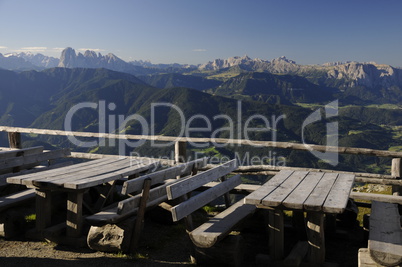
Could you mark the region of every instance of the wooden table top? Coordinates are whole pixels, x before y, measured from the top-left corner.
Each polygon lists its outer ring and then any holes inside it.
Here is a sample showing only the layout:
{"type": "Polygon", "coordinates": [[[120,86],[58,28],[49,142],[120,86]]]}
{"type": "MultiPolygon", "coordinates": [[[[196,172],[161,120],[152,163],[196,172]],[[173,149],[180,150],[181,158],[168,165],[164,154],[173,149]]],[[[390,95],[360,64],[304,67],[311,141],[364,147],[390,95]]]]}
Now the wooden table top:
{"type": "Polygon", "coordinates": [[[333,213],[341,213],[345,210],[352,187],[354,182],[355,176],[351,174],[333,173],[306,171],[300,171],[282,170],[258,189],[249,195],[244,200],[246,204],[253,204],[263,208],[264,207],[287,209],[333,213]]]}
{"type": "Polygon", "coordinates": [[[154,161],[148,161],[132,159],[128,157],[118,157],[114,158],[107,158],[99,159],[50,170],[7,178],[7,183],[26,185],[27,187],[48,189],[83,189],[91,187],[129,176],[140,172],[145,171],[153,166],[158,162],[154,161]]]}

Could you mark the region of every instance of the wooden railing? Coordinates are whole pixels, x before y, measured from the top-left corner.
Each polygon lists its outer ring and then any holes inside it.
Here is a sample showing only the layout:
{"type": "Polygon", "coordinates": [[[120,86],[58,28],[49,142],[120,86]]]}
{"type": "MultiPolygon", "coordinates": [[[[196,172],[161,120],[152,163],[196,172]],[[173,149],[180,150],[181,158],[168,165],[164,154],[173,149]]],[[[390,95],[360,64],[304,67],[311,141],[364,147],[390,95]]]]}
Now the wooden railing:
{"type": "MultiPolygon", "coordinates": [[[[175,142],[175,161],[166,160],[165,163],[172,164],[179,161],[179,157],[185,157],[186,153],[186,143],[214,143],[225,144],[250,145],[264,147],[309,151],[332,152],[343,154],[361,155],[392,158],[391,174],[380,174],[327,170],[295,167],[264,165],[240,166],[236,172],[253,175],[272,175],[283,169],[300,170],[309,170],[344,173],[352,173],[356,175],[356,182],[389,185],[393,185],[393,190],[397,195],[402,185],[402,170],[401,166],[402,152],[379,150],[363,148],[343,147],[335,147],[311,144],[306,144],[286,142],[262,141],[239,139],[211,138],[179,137],[156,135],[158,136],[101,133],[85,132],[76,132],[57,130],[27,128],[0,126],[0,132],[8,132],[9,146],[13,148],[21,148],[21,134],[68,136],[100,138],[158,141],[175,142]]],[[[118,155],[109,155],[89,153],[72,152],[70,156],[74,158],[93,159],[107,157],[114,157],[118,155]]]]}

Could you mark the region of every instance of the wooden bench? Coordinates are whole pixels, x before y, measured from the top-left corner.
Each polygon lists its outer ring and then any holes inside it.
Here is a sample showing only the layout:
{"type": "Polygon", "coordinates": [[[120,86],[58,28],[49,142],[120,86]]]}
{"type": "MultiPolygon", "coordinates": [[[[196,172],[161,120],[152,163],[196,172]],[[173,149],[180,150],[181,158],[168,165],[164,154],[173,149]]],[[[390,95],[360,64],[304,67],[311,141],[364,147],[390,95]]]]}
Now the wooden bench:
{"type": "MultiPolygon", "coordinates": [[[[204,158],[181,164],[162,170],[135,178],[124,182],[121,193],[130,197],[120,201],[112,206],[107,208],[100,212],[87,217],[86,220],[91,226],[87,239],[88,246],[94,250],[123,251],[134,250],[138,244],[139,237],[144,213],[147,208],[155,207],[168,199],[166,191],[166,187],[177,182],[179,177],[186,177],[190,176],[206,165],[207,158],[204,158]],[[135,222],[134,230],[132,235],[122,233],[124,236],[117,245],[111,244],[105,240],[105,244],[99,244],[104,241],[99,240],[99,235],[106,235],[110,225],[123,224],[126,219],[131,218],[132,222],[135,222]]],[[[132,228],[132,223],[127,227],[132,228]]],[[[108,233],[109,236],[114,233],[108,233]]]]}
{"type": "MultiPolygon", "coordinates": [[[[255,211],[256,206],[246,204],[241,200],[231,206],[228,193],[241,183],[241,178],[239,174],[227,179],[225,177],[237,168],[236,160],[233,160],[216,167],[187,178],[166,187],[169,199],[183,198],[182,202],[171,209],[173,220],[178,221],[185,218],[188,232],[191,240],[195,247],[194,255],[192,255],[198,263],[206,258],[201,258],[201,254],[207,254],[206,250],[211,248],[230,234],[230,233],[242,220],[255,211]],[[198,227],[194,229],[191,215],[192,213],[213,201],[224,195],[225,198],[226,209],[198,227]],[[221,181],[208,189],[197,194],[190,193],[205,185],[217,180],[221,181]]],[[[241,261],[241,251],[231,251],[232,255],[235,259],[233,264],[239,265],[241,261]]],[[[224,251],[218,251],[218,254],[224,254],[224,251]]]]}
{"type": "MultiPolygon", "coordinates": [[[[56,160],[70,155],[69,149],[63,149],[44,152],[42,146],[28,148],[3,151],[0,151],[0,187],[6,188],[7,183],[6,179],[12,177],[19,175],[33,173],[69,165],[72,162],[68,162],[50,165],[50,161],[56,160]]],[[[8,238],[12,236],[18,231],[12,227],[16,220],[15,216],[10,216],[5,214],[5,211],[11,208],[32,200],[35,196],[35,189],[29,189],[7,194],[0,197],[0,212],[3,212],[3,215],[0,215],[0,235],[8,238]]]]}

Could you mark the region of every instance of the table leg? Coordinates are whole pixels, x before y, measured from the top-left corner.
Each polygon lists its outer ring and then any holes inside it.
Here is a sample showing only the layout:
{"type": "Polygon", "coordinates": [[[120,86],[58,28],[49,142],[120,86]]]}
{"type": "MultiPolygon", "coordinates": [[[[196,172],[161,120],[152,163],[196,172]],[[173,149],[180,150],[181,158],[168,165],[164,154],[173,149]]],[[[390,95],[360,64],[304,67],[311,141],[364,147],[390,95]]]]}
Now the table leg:
{"type": "Polygon", "coordinates": [[[84,190],[79,190],[81,191],[68,192],[67,203],[67,222],[66,220],[67,228],[67,236],[70,237],[79,237],[81,236],[83,221],[82,211],[84,190]]]}
{"type": "Polygon", "coordinates": [[[282,210],[276,209],[271,211],[269,211],[269,244],[270,254],[273,258],[275,260],[280,260],[283,258],[284,254],[284,215],[282,210]]]}
{"type": "Polygon", "coordinates": [[[36,229],[38,232],[42,232],[46,227],[50,226],[51,222],[51,191],[47,190],[36,189],[36,229]]]}
{"type": "Polygon", "coordinates": [[[316,212],[307,212],[307,232],[310,248],[310,253],[309,257],[311,265],[322,265],[325,261],[325,247],[324,224],[324,213],[316,212]]]}

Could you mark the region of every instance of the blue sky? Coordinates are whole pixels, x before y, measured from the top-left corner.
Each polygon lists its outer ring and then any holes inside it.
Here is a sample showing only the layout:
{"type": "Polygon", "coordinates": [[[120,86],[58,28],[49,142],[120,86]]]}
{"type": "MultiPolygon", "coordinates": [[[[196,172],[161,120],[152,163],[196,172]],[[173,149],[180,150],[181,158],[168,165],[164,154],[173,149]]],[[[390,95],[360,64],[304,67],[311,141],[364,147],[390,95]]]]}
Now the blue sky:
{"type": "Polygon", "coordinates": [[[71,47],[77,50],[91,49],[103,53],[113,53],[125,60],[149,60],[154,63],[188,63],[193,64],[204,63],[214,59],[245,55],[270,60],[284,55],[300,64],[321,64],[326,62],[354,60],[364,62],[371,61],[402,67],[402,0],[338,0],[334,1],[312,0],[204,0],[200,1],[188,0],[83,0],[56,1],[44,0],[0,0],[0,54],[16,51],[30,51],[58,57],[62,48],[71,47]]]}

